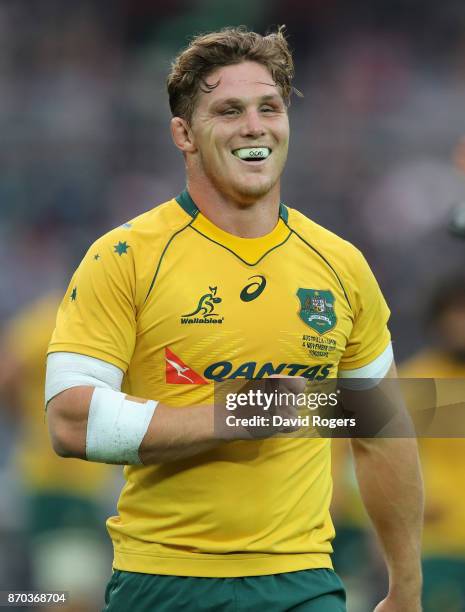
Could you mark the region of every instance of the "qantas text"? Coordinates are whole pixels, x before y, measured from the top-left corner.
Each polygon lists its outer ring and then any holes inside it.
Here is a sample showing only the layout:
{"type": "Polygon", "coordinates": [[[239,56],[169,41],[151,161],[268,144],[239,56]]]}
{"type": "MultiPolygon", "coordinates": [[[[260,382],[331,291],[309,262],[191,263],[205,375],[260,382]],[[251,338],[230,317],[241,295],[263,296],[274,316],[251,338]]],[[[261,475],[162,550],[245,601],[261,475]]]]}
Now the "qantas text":
{"type": "Polygon", "coordinates": [[[333,364],[321,364],[312,366],[308,366],[308,364],[282,363],[276,365],[271,362],[262,364],[252,361],[244,363],[234,369],[232,363],[228,361],[220,361],[210,365],[204,370],[204,378],[218,382],[228,379],[244,378],[245,379],[261,379],[273,375],[296,376],[301,376],[311,380],[325,380],[329,375],[333,364]]]}

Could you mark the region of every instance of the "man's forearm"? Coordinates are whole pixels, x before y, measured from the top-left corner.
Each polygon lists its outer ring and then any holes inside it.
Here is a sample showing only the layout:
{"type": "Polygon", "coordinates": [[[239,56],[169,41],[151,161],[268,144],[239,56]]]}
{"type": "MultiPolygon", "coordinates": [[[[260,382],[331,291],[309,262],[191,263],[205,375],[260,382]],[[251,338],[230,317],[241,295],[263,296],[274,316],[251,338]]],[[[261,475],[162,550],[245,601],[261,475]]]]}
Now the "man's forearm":
{"type": "Polygon", "coordinates": [[[151,464],[172,461],[187,458],[208,450],[220,444],[221,440],[215,436],[213,420],[213,406],[197,406],[182,408],[173,408],[160,404],[155,411],[150,424],[139,449],[139,455],[143,464],[151,464]]]}
{"type": "Polygon", "coordinates": [[[390,583],[390,593],[402,600],[419,600],[421,589],[421,535],[423,519],[423,486],[418,456],[416,440],[407,438],[399,439],[391,438],[357,439],[352,441],[357,477],[363,501],[373,523],[382,546],[388,567],[390,583]]]}
{"type": "MultiPolygon", "coordinates": [[[[162,404],[158,404],[138,450],[141,461],[145,464],[160,463],[193,456],[220,444],[223,440],[215,435],[213,417],[214,406],[195,406],[184,408],[171,408],[162,404]]],[[[76,387],[64,391],[49,402],[48,411],[48,419],[53,445],[57,453],[62,456],[86,459],[86,445],[89,409],[94,389],[90,387],[76,387]]],[[[127,399],[145,404],[147,399],[126,396],[127,399]]]]}
{"type": "MultiPolygon", "coordinates": [[[[186,407],[172,407],[159,403],[155,408],[149,399],[126,395],[116,390],[79,386],[62,391],[49,402],[49,424],[54,449],[62,457],[73,457],[111,463],[130,464],[134,463],[155,464],[191,457],[228,441],[267,438],[279,432],[290,432],[290,427],[277,425],[259,426],[248,425],[248,417],[257,412],[258,408],[252,404],[252,412],[248,411],[248,406],[236,411],[238,424],[231,426],[228,422],[229,413],[225,403],[215,405],[197,405],[186,407]],[[137,404],[144,404],[141,410],[137,410],[137,404]]],[[[266,384],[274,390],[281,388],[292,394],[304,386],[305,380],[285,380],[270,380],[266,384]]],[[[270,406],[284,417],[292,417],[296,415],[295,406],[270,406]]]]}

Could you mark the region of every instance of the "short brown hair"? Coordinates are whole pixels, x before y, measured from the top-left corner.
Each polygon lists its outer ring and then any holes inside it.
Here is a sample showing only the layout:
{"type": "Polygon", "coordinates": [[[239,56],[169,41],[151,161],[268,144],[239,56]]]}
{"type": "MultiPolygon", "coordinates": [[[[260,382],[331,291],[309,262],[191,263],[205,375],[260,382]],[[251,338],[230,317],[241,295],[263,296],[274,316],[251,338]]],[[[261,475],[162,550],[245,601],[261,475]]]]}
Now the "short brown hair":
{"type": "Polygon", "coordinates": [[[208,85],[204,80],[216,68],[248,61],[254,61],[263,65],[268,69],[275,83],[280,89],[285,103],[289,104],[292,87],[291,83],[294,73],[293,59],[283,32],[284,28],[280,27],[277,31],[264,36],[249,30],[244,26],[226,28],[220,31],[199,35],[193,38],[188,47],[179,54],[174,61],[167,79],[167,87],[172,115],[181,117],[188,121],[191,120],[199,91],[209,92],[218,84],[208,85]]]}

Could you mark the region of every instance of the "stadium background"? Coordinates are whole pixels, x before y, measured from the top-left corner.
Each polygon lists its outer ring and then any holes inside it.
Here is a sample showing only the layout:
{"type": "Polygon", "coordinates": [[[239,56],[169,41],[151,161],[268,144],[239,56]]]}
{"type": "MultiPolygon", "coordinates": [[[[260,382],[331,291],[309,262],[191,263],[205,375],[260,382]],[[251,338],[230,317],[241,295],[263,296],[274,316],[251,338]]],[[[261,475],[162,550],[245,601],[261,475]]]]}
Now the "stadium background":
{"type": "MultiPolygon", "coordinates": [[[[275,24],[286,24],[296,63],[295,85],[305,96],[293,98],[291,109],[291,148],[282,191],[284,201],[361,247],[372,267],[392,310],[391,328],[397,360],[402,362],[426,344],[422,321],[429,289],[465,261],[465,243],[448,235],[447,225],[452,205],[465,199],[465,178],[461,171],[465,123],[465,5],[459,0],[448,0],[442,4],[428,0],[376,0],[345,3],[341,0],[174,0],[104,1],[0,0],[0,323],[3,334],[0,386],[0,590],[33,586],[37,562],[32,560],[27,498],[38,483],[23,478],[28,469],[17,462],[17,449],[25,445],[28,415],[18,418],[18,397],[13,400],[4,380],[7,372],[27,387],[29,375],[39,377],[40,365],[25,367],[9,359],[8,347],[17,332],[27,347],[37,328],[48,329],[36,300],[64,287],[89,244],[105,231],[181,191],[184,185],[183,162],[170,140],[168,122],[170,118],[164,82],[172,56],[185,45],[191,34],[241,23],[263,32],[275,24]]],[[[366,591],[382,588],[383,576],[375,564],[349,579],[353,612],[369,610],[366,591]]],[[[102,517],[112,511],[120,477],[115,467],[95,493],[102,517]]],[[[73,477],[61,488],[79,489],[73,477]]],[[[72,609],[86,610],[84,601],[72,609]]]]}

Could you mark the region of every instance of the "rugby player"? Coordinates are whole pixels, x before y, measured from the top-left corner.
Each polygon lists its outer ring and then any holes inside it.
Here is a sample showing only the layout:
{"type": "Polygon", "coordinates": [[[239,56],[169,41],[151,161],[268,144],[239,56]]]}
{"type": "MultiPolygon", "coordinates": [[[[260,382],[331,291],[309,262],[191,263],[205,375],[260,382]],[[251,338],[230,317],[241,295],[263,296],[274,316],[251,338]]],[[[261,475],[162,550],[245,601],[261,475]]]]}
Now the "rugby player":
{"type": "MultiPolygon", "coordinates": [[[[58,313],[57,324],[49,348],[47,382],[48,420],[55,451],[62,456],[124,464],[126,481],[115,516],[106,523],[114,546],[114,572],[106,592],[106,611],[253,610],[339,612],[345,610],[345,589],[332,568],[330,556],[334,532],[329,513],[331,495],[330,440],[274,437],[244,441],[239,434],[220,435],[213,425],[213,382],[281,376],[318,380],[339,376],[379,379],[395,375],[388,323],[389,312],[374,277],[360,251],[281,202],[280,179],[286,161],[289,138],[288,106],[292,88],[293,60],[282,31],[263,36],[242,28],[229,29],[196,37],[174,62],[168,78],[172,138],[185,160],[187,187],[181,194],[103,236],[92,245],[72,279],[58,313]]],[[[415,441],[408,439],[361,439],[352,441],[362,494],[384,550],[390,578],[389,592],[376,612],[414,612],[420,609],[420,531],[422,511],[422,488],[415,441]]]]}

